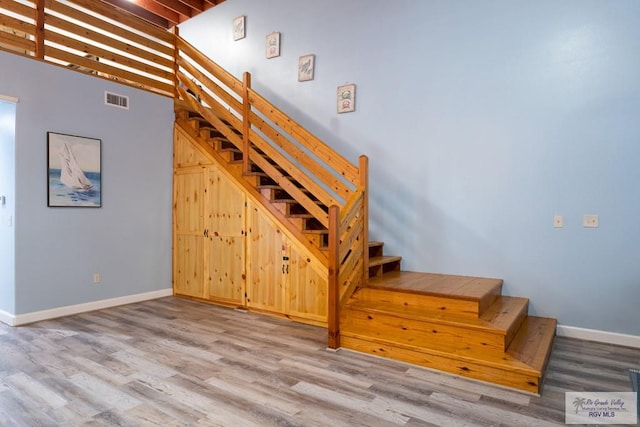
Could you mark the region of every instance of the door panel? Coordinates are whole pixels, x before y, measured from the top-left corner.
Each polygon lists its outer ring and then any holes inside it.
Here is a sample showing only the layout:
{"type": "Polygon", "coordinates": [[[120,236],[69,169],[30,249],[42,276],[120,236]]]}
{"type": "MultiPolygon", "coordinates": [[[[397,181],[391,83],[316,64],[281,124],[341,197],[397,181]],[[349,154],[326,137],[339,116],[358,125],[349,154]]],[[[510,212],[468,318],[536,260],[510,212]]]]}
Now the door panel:
{"type": "Polygon", "coordinates": [[[266,220],[255,207],[250,204],[250,232],[248,240],[248,269],[249,275],[247,283],[247,306],[277,312],[284,313],[284,297],[283,278],[285,266],[283,262],[284,243],[282,234],[279,229],[275,228],[272,223],[266,220]]]}

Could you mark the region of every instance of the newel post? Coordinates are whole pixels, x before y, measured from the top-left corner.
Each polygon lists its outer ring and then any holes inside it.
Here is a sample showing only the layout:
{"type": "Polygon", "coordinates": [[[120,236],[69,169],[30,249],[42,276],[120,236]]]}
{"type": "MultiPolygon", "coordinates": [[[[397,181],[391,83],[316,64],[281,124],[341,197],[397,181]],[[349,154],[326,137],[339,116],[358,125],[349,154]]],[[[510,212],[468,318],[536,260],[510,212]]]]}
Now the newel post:
{"type": "Polygon", "coordinates": [[[35,4],[35,50],[34,54],[36,59],[44,59],[44,52],[45,46],[44,42],[45,32],[44,25],[45,27],[45,0],[37,0],[35,4]]]}
{"type": "Polygon", "coordinates": [[[362,188],[364,188],[364,192],[362,212],[363,218],[362,238],[363,242],[363,272],[362,283],[364,284],[368,283],[369,275],[369,256],[368,233],[368,212],[369,208],[368,197],[368,176],[369,174],[368,157],[362,154],[359,158],[359,183],[362,188]]]}
{"type": "Polygon", "coordinates": [[[332,349],[336,349],[340,348],[340,329],[339,325],[340,309],[340,294],[339,279],[340,269],[339,248],[340,208],[335,205],[329,206],[328,263],[328,348],[332,349]]]}
{"type": "Polygon", "coordinates": [[[251,106],[249,96],[249,91],[251,87],[251,74],[248,72],[244,72],[243,75],[242,98],[243,136],[243,172],[248,174],[250,167],[249,161],[250,139],[250,131],[251,125],[250,120],[251,106]]]}
{"type": "Polygon", "coordinates": [[[178,78],[179,71],[179,67],[178,63],[179,57],[179,46],[178,48],[179,40],[179,29],[176,25],[173,28],[173,36],[174,34],[173,41],[174,45],[173,70],[174,97],[177,100],[180,96],[178,88],[179,88],[179,76],[178,78]]]}

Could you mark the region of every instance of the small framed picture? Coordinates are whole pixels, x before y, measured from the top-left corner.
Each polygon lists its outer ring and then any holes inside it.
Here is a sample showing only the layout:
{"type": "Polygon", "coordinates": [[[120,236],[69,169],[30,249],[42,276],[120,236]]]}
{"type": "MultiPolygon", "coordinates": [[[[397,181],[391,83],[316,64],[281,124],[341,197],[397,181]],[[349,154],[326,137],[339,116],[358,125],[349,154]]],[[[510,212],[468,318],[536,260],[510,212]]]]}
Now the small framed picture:
{"type": "Polygon", "coordinates": [[[337,92],[337,113],[344,113],[351,112],[355,111],[355,92],[356,84],[346,84],[338,87],[337,92]]]}
{"type": "Polygon", "coordinates": [[[303,82],[301,81],[306,81],[313,80],[314,76],[314,72],[315,56],[313,53],[308,55],[300,56],[298,66],[298,81],[303,82]]]}
{"type": "Polygon", "coordinates": [[[47,142],[48,160],[47,164],[48,186],[48,207],[101,207],[101,139],[69,135],[52,132],[47,132],[47,142]]]}
{"type": "Polygon", "coordinates": [[[240,39],[245,38],[245,16],[237,16],[233,21],[233,37],[234,41],[236,41],[240,39]]]}
{"type": "Polygon", "coordinates": [[[267,59],[280,56],[280,32],[274,32],[266,36],[266,57],[267,59]]]}

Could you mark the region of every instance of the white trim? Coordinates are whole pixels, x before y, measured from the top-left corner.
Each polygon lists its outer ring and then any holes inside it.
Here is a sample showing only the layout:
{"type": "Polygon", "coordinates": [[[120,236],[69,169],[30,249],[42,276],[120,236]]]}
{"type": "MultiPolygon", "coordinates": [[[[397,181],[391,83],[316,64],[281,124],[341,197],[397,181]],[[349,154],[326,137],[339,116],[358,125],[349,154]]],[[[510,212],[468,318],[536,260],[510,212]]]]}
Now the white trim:
{"type": "Polygon", "coordinates": [[[570,326],[558,325],[556,331],[558,336],[566,337],[598,342],[631,347],[640,348],[640,336],[631,335],[597,330],[574,327],[570,326]]]}
{"type": "Polygon", "coordinates": [[[56,308],[23,314],[13,315],[0,311],[0,321],[8,324],[11,326],[18,326],[39,321],[97,310],[128,304],[160,298],[173,295],[173,288],[168,288],[160,290],[102,300],[86,303],[56,308]]]}
{"type": "Polygon", "coordinates": [[[0,310],[0,322],[4,323],[11,326],[14,326],[15,318],[15,316],[3,310],[0,310]]]}
{"type": "Polygon", "coordinates": [[[0,94],[0,101],[7,101],[17,103],[19,102],[19,98],[0,94]]]}

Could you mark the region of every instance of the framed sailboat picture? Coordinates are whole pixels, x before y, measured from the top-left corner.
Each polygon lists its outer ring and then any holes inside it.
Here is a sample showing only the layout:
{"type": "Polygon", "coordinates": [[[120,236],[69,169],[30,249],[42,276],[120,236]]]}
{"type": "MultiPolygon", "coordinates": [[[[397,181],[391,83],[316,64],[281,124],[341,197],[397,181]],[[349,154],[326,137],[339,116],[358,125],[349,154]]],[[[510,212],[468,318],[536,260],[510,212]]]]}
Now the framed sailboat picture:
{"type": "Polygon", "coordinates": [[[101,207],[101,140],[99,139],[68,135],[59,133],[47,132],[48,182],[48,207],[101,207]]]}

